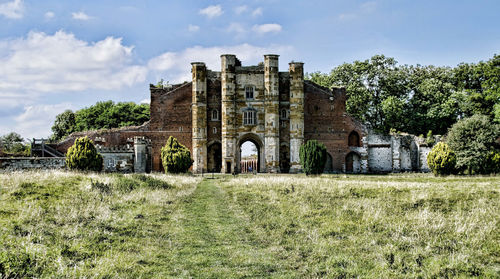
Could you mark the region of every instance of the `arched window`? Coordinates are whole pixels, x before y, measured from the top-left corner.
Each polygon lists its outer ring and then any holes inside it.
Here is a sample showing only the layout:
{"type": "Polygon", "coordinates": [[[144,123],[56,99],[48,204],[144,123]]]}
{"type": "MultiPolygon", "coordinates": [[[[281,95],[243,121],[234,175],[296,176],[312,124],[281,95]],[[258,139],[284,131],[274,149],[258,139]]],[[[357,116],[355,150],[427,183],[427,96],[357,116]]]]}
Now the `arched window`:
{"type": "Polygon", "coordinates": [[[360,142],[359,135],[356,131],[352,131],[349,135],[348,140],[348,146],[360,147],[360,142]]]}
{"type": "Polygon", "coordinates": [[[280,117],[281,115],[281,119],[287,119],[288,117],[288,113],[286,109],[282,109],[281,112],[280,117]]]}
{"type": "Polygon", "coordinates": [[[246,86],[245,89],[245,98],[248,99],[253,99],[254,97],[254,87],[252,86],[246,86]]]}
{"type": "Polygon", "coordinates": [[[213,109],[215,110],[212,110],[212,114],[211,119],[213,121],[218,121],[219,119],[219,113],[217,109],[213,109]]]}
{"type": "Polygon", "coordinates": [[[256,125],[257,123],[257,114],[256,110],[251,108],[248,108],[243,111],[243,124],[246,125],[256,125]]]}

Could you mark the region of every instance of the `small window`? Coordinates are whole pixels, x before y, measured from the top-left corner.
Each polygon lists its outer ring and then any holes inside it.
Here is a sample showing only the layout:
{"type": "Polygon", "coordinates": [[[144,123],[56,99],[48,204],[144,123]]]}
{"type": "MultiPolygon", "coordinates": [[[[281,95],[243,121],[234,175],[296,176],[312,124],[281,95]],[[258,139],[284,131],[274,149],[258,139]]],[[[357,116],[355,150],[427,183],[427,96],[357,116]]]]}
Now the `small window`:
{"type": "Polygon", "coordinates": [[[243,121],[244,125],[256,125],[257,121],[256,116],[256,111],[254,110],[245,110],[243,114],[243,121]]]}
{"type": "Polygon", "coordinates": [[[288,113],[286,109],[282,109],[281,112],[281,118],[283,119],[287,119],[288,117],[288,113]]]}
{"type": "Polygon", "coordinates": [[[254,87],[252,86],[246,86],[245,89],[245,95],[246,99],[253,99],[254,97],[254,87]]]}
{"type": "Polygon", "coordinates": [[[213,127],[213,133],[216,134],[217,132],[217,128],[215,127],[213,127]]]}
{"type": "Polygon", "coordinates": [[[219,113],[217,109],[213,109],[215,110],[212,110],[212,116],[211,120],[214,121],[218,121],[219,119],[219,113]]]}

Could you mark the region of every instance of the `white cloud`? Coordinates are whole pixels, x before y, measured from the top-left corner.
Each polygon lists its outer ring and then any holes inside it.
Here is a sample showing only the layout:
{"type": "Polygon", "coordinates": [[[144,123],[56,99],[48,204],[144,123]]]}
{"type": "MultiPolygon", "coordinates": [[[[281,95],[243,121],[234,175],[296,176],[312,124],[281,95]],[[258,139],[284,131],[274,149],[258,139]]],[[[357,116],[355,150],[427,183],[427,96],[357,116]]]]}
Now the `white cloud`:
{"type": "MultiPolygon", "coordinates": [[[[56,92],[81,91],[91,89],[114,90],[127,86],[131,86],[145,80],[147,72],[146,67],[132,64],[132,53],[133,47],[122,45],[122,39],[109,37],[94,43],[78,40],[73,34],[59,31],[52,35],[48,35],[42,32],[30,32],[26,38],[0,41],[0,88],[0,92],[11,92],[20,96],[24,94],[30,94],[34,96],[39,93],[56,92]]],[[[0,95],[0,103],[4,96],[0,95]]]]}
{"type": "Polygon", "coordinates": [[[230,24],[227,29],[227,32],[234,33],[238,34],[236,35],[241,35],[245,33],[246,31],[244,27],[239,23],[236,23],[234,22],[230,24]]]}
{"type": "Polygon", "coordinates": [[[239,15],[248,10],[248,7],[245,5],[241,5],[243,6],[239,6],[234,9],[235,13],[238,15],[239,15]]]}
{"type": "Polygon", "coordinates": [[[199,31],[200,27],[196,25],[189,24],[188,27],[188,31],[191,32],[195,32],[199,31]]]}
{"type": "Polygon", "coordinates": [[[222,15],[223,13],[222,9],[220,5],[212,5],[200,10],[199,13],[200,14],[207,16],[210,19],[222,15]]]}
{"type": "Polygon", "coordinates": [[[85,21],[90,20],[92,17],[81,11],[79,12],[73,12],[72,14],[72,18],[76,20],[80,20],[85,21]]]}
{"type": "Polygon", "coordinates": [[[140,104],[150,104],[150,98],[147,98],[142,100],[141,99],[140,104]]]}
{"type": "Polygon", "coordinates": [[[291,46],[277,45],[273,45],[266,47],[261,47],[245,44],[232,46],[223,46],[205,47],[197,46],[189,48],[179,52],[166,52],[159,56],[152,59],[148,62],[148,67],[158,76],[156,78],[168,76],[170,83],[177,83],[185,81],[190,81],[191,77],[190,71],[191,67],[190,63],[194,61],[204,61],[209,69],[220,70],[220,55],[226,53],[231,53],[236,55],[244,64],[251,65],[263,61],[263,54],[276,53],[283,55],[287,58],[293,50],[291,46]]]}
{"type": "Polygon", "coordinates": [[[52,104],[32,105],[24,106],[20,114],[15,117],[6,119],[8,124],[0,125],[0,135],[14,131],[20,134],[24,138],[38,138],[42,137],[46,138],[50,136],[51,132],[51,128],[55,120],[55,116],[67,109],[75,109],[70,103],[61,103],[59,104],[52,104]]]}
{"type": "Polygon", "coordinates": [[[266,24],[258,25],[254,25],[252,29],[253,31],[259,34],[272,33],[276,33],[281,31],[282,30],[282,26],[281,25],[272,23],[273,24],[266,24]]]}
{"type": "Polygon", "coordinates": [[[261,7],[260,7],[256,9],[252,12],[252,16],[256,17],[257,16],[261,16],[263,13],[263,11],[261,7]]]}
{"type": "Polygon", "coordinates": [[[49,12],[46,12],[44,16],[46,20],[48,20],[54,18],[55,14],[55,13],[51,11],[47,11],[49,12]]]}
{"type": "Polygon", "coordinates": [[[15,0],[13,1],[0,4],[0,15],[2,15],[7,18],[15,19],[19,19],[23,17],[24,9],[24,4],[22,0],[15,0]]]}

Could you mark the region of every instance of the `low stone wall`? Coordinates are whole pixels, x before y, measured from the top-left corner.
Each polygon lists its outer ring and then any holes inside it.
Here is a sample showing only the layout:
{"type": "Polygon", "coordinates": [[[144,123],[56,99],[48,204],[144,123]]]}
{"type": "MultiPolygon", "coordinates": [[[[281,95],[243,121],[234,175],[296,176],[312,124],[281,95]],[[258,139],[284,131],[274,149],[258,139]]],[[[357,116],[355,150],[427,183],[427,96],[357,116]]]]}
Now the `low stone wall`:
{"type": "Polygon", "coordinates": [[[65,157],[16,157],[0,157],[0,170],[7,171],[12,171],[34,169],[65,169],[65,157]]]}

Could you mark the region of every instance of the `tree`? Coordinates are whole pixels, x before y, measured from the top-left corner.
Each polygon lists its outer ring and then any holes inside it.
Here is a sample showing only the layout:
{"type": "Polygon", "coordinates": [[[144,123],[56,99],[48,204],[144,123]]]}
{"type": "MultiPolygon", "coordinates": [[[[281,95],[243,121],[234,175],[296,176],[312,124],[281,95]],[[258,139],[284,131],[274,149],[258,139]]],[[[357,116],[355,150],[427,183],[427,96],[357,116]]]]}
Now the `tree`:
{"type": "Polygon", "coordinates": [[[15,132],[11,132],[7,134],[0,137],[0,148],[4,151],[2,152],[17,154],[24,153],[24,155],[28,155],[29,150],[30,146],[27,144],[25,144],[23,139],[20,134],[19,134],[15,132]]]}
{"type": "Polygon", "coordinates": [[[69,169],[72,169],[88,171],[101,171],[103,166],[103,159],[102,155],[98,153],[92,141],[87,137],[83,137],[76,139],[74,144],[68,149],[66,156],[66,164],[69,169]]]}
{"type": "Polygon", "coordinates": [[[320,174],[323,172],[327,158],[327,154],[326,147],[321,143],[315,140],[308,140],[305,144],[301,145],[299,152],[300,162],[304,171],[306,175],[315,174],[320,174]]]}
{"type": "Polygon", "coordinates": [[[496,139],[500,137],[500,125],[491,122],[490,117],[483,115],[476,115],[459,121],[450,128],[446,140],[452,150],[456,153],[457,159],[457,168],[462,171],[467,170],[468,174],[483,174],[488,173],[491,168],[488,164],[489,157],[492,152],[497,152],[496,139]]]}
{"type": "Polygon", "coordinates": [[[385,57],[384,55],[375,55],[370,60],[360,61],[355,61],[351,64],[345,63],[333,69],[329,74],[313,73],[307,77],[313,81],[325,87],[340,86],[346,87],[347,95],[346,110],[354,117],[364,122],[377,131],[388,132],[391,127],[401,131],[403,127],[394,127],[396,123],[392,123],[386,119],[386,114],[395,114],[388,117],[392,120],[396,118],[403,119],[399,115],[401,111],[401,104],[405,103],[406,96],[404,96],[407,79],[405,76],[405,72],[396,67],[397,63],[394,58],[385,57]],[[390,101],[383,102],[390,97],[390,101]]]}
{"type": "Polygon", "coordinates": [[[105,102],[98,102],[94,105],[87,108],[81,109],[75,112],[68,110],[56,116],[56,120],[52,128],[53,134],[51,138],[57,141],[74,132],[92,130],[116,128],[134,125],[140,125],[149,120],[150,108],[148,104],[142,104],[138,105],[132,102],[120,102],[115,104],[113,101],[107,101],[105,102]]]}
{"type": "Polygon", "coordinates": [[[188,171],[191,166],[193,162],[189,149],[184,146],[185,145],[180,144],[176,138],[170,136],[167,141],[165,146],[161,150],[161,157],[163,166],[166,173],[184,173],[188,171]]]}
{"type": "Polygon", "coordinates": [[[451,150],[447,144],[443,142],[439,142],[439,143],[435,145],[429,153],[427,157],[427,162],[429,167],[435,175],[442,175],[451,174],[455,172],[456,157],[455,153],[451,150]]]}
{"type": "Polygon", "coordinates": [[[62,139],[73,132],[74,132],[76,124],[75,115],[72,110],[67,110],[62,113],[56,116],[56,119],[53,126],[52,127],[53,135],[51,136],[51,140],[54,141],[58,141],[62,139]]]}

